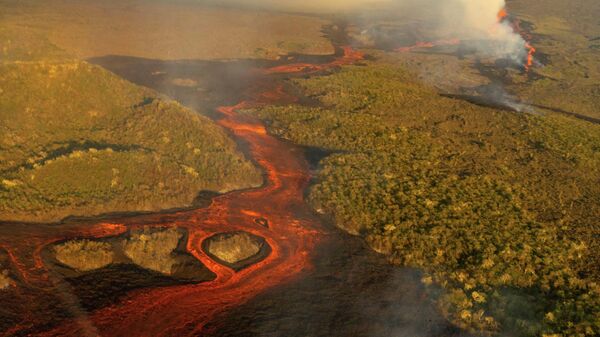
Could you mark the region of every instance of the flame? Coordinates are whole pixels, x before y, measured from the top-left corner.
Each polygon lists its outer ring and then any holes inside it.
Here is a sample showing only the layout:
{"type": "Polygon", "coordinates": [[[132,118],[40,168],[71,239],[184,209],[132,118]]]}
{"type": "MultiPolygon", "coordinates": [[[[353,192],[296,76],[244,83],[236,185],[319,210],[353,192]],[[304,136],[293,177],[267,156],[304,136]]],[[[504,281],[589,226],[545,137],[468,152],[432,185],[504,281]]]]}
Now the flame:
{"type": "Polygon", "coordinates": [[[497,13],[498,22],[501,22],[508,18],[508,13],[506,9],[504,8],[503,8],[497,13]]]}
{"type": "MultiPolygon", "coordinates": [[[[516,20],[511,20],[511,26],[514,32],[518,34],[522,37],[525,42],[524,48],[527,50],[527,54],[524,65],[525,69],[527,72],[533,67],[534,63],[534,57],[536,52],[536,48],[532,46],[531,42],[531,36],[522,29],[520,25],[520,21],[516,20]]],[[[498,14],[498,22],[501,23],[508,19],[508,14],[507,10],[503,7],[498,14]]]]}
{"type": "Polygon", "coordinates": [[[528,72],[533,66],[534,64],[534,56],[536,52],[536,48],[532,46],[528,41],[526,44],[526,46],[528,53],[526,63],[525,67],[528,72]]]}
{"type": "MultiPolygon", "coordinates": [[[[524,47],[527,52],[527,56],[524,65],[526,71],[528,71],[534,66],[534,56],[536,52],[536,48],[530,43],[531,37],[521,28],[518,20],[512,20],[511,24],[513,31],[521,36],[525,41],[524,47]]],[[[437,46],[452,45],[457,45],[461,43],[461,39],[441,39],[443,40],[431,41],[420,41],[411,46],[400,47],[395,49],[396,52],[405,53],[420,49],[433,48],[437,46]]],[[[497,14],[497,23],[503,23],[509,19],[509,15],[506,8],[502,8],[497,14]]],[[[494,33],[499,27],[495,26],[490,28],[494,33]]]]}
{"type": "MultiPolygon", "coordinates": [[[[152,214],[114,220],[118,223],[81,223],[57,225],[50,229],[46,226],[32,226],[0,232],[0,247],[8,251],[12,263],[27,281],[49,290],[48,271],[41,256],[42,249],[57,241],[74,238],[98,238],[124,234],[127,229],[145,226],[167,227],[176,226],[188,230],[187,251],[216,274],[216,279],[206,283],[142,289],[131,292],[126,298],[114,304],[91,313],[89,317],[71,319],[39,336],[73,336],[86,334],[82,329],[84,319],[90,319],[101,336],[198,336],[206,332],[206,324],[233,307],[240,305],[267,289],[288,281],[312,268],[309,254],[320,241],[324,239],[318,219],[307,210],[303,218],[297,218],[299,208],[306,207],[303,193],[310,180],[309,164],[295,155],[291,145],[268,134],[260,121],[237,113],[237,110],[297,99],[267,77],[265,87],[252,95],[253,99],[217,109],[224,117],[217,122],[248,143],[250,153],[266,172],[267,182],[262,188],[234,192],[216,197],[208,208],[166,214],[152,214]],[[227,231],[245,231],[264,238],[271,248],[271,253],[267,258],[238,272],[213,260],[202,250],[202,244],[208,237],[227,231]],[[255,221],[257,216],[269,222],[268,228],[255,221]]],[[[304,64],[284,65],[264,70],[265,75],[297,72],[310,73],[352,63],[363,58],[363,54],[345,46],[343,55],[329,63],[320,65],[304,64]]],[[[40,323],[39,313],[32,312],[23,317],[23,322],[9,331],[15,333],[40,323]]]]}

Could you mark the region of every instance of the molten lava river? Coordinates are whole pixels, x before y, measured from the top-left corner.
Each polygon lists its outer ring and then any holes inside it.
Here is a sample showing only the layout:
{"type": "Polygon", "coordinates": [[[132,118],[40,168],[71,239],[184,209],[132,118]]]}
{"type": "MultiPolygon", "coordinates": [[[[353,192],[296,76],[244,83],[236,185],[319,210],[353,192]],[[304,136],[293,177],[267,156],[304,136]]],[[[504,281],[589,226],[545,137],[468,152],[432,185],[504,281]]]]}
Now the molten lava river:
{"type": "MultiPolygon", "coordinates": [[[[252,97],[232,106],[222,106],[217,109],[221,116],[218,123],[230,131],[247,146],[249,153],[265,172],[266,182],[261,188],[234,192],[214,197],[209,207],[170,213],[131,216],[95,222],[83,220],[51,225],[37,224],[5,224],[0,231],[0,249],[5,252],[15,275],[18,303],[8,304],[19,312],[18,322],[5,331],[5,335],[76,336],[196,336],[208,333],[206,325],[220,315],[246,302],[265,290],[290,281],[312,268],[310,256],[313,249],[326,239],[319,221],[306,207],[303,195],[310,179],[308,164],[293,145],[270,136],[258,120],[237,114],[236,110],[280,102],[291,102],[296,98],[286,93],[281,85],[266,80],[258,89],[252,88],[252,97]],[[114,237],[140,227],[175,227],[187,229],[187,251],[217,276],[212,281],[159,287],[146,287],[131,291],[117,301],[89,312],[82,310],[73,296],[69,296],[66,287],[44,262],[43,252],[46,247],[54,243],[74,238],[97,238],[114,237]],[[203,250],[202,242],[216,233],[244,231],[263,238],[272,250],[263,260],[238,271],[215,261],[203,250]],[[53,308],[44,308],[44,302],[49,293],[64,293],[62,302],[70,308],[64,317],[44,317],[44,310],[53,313],[53,308]]],[[[293,73],[309,74],[360,60],[363,56],[349,48],[342,48],[344,54],[323,64],[297,63],[254,69],[264,76],[293,73]]]]}
{"type": "Polygon", "coordinates": [[[215,110],[214,119],[233,135],[264,172],[265,184],[259,188],[233,192],[213,197],[207,207],[188,210],[92,219],[69,219],[57,224],[3,223],[0,227],[0,265],[8,268],[12,284],[9,291],[0,291],[0,336],[364,336],[463,336],[463,332],[449,324],[438,311],[421,283],[419,271],[391,266],[384,257],[372,252],[361,239],[342,233],[321,221],[304,202],[304,194],[311,178],[311,156],[323,156],[319,151],[299,147],[271,136],[259,120],[239,113],[240,109],[295,102],[303,103],[282,80],[292,76],[309,76],[363,59],[363,54],[342,46],[334,57],[295,56],[279,61],[208,62],[204,61],[159,61],[113,56],[89,60],[135,83],[156,89],[193,108],[215,110]],[[176,279],[132,265],[109,265],[98,272],[73,275],[73,270],[56,264],[52,257],[52,248],[64,241],[79,239],[113,242],[113,248],[122,244],[127,236],[140,231],[164,231],[170,227],[185,234],[177,251],[187,259],[186,275],[201,275],[196,279],[176,279]],[[234,232],[245,232],[269,247],[243,267],[228,264],[213,255],[206,243],[234,232]],[[187,78],[211,86],[200,90],[172,85],[175,78],[187,78]]]}

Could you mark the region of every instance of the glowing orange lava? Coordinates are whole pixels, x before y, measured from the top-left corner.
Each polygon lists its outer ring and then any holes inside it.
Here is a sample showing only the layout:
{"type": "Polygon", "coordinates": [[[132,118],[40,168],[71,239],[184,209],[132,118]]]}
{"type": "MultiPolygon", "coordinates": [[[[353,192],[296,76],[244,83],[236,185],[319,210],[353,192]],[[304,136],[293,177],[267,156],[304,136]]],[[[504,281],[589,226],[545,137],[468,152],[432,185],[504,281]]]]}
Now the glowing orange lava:
{"type": "Polygon", "coordinates": [[[348,46],[342,47],[344,54],[330,63],[319,65],[304,63],[300,63],[278,66],[266,69],[264,74],[298,73],[300,72],[308,74],[339,66],[351,64],[359,60],[363,59],[364,55],[360,52],[356,51],[352,48],[348,46]]]}
{"type": "MultiPolygon", "coordinates": [[[[216,197],[208,208],[167,214],[154,214],[118,219],[114,223],[82,224],[66,224],[40,231],[39,226],[25,225],[12,236],[0,234],[0,248],[5,248],[24,280],[42,285],[46,282],[48,273],[41,256],[42,249],[53,242],[77,237],[97,238],[122,234],[128,229],[144,226],[168,227],[174,225],[188,230],[187,250],[216,274],[216,279],[205,283],[141,289],[130,293],[121,301],[93,312],[88,316],[68,320],[52,330],[37,335],[46,336],[197,336],[205,332],[205,325],[229,309],[247,301],[266,289],[286,282],[311,268],[310,253],[323,237],[318,220],[305,206],[303,193],[310,179],[308,166],[293,146],[267,134],[260,121],[247,116],[239,115],[236,110],[296,99],[284,92],[281,86],[272,83],[266,90],[256,94],[254,100],[219,108],[223,118],[217,122],[248,144],[250,154],[264,169],[267,178],[266,185],[257,189],[234,192],[216,197]],[[273,251],[264,260],[238,272],[211,259],[202,249],[202,241],[219,232],[245,231],[264,238],[273,251]],[[267,219],[269,226],[260,225],[256,218],[267,219]]],[[[317,65],[295,64],[280,66],[264,70],[265,74],[309,73],[351,63],[364,58],[362,54],[347,47],[342,56],[327,64],[317,65]]],[[[32,317],[24,317],[23,326],[31,325],[32,317]]],[[[21,325],[12,329],[10,333],[17,333],[21,325]]]]}

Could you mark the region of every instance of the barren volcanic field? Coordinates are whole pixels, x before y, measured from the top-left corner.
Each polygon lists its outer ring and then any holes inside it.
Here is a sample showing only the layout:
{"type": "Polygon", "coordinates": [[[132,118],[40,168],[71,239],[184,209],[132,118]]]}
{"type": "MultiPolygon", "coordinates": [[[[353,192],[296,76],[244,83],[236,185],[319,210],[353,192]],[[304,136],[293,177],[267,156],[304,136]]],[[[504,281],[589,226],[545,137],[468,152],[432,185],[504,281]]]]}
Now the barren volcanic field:
{"type": "Polygon", "coordinates": [[[333,1],[324,6],[317,1],[164,1],[160,0],[16,2],[0,1],[0,336],[594,336],[600,333],[600,227],[599,24],[600,7],[590,0],[545,7],[528,0],[499,1],[450,0],[440,6],[436,1],[333,1]]]}

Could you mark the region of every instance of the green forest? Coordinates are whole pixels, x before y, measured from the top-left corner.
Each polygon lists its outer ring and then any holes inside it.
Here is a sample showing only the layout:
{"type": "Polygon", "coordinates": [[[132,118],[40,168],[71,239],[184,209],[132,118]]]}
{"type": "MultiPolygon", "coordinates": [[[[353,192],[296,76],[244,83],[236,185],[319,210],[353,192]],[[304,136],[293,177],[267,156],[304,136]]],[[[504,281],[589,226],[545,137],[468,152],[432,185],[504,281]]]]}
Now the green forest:
{"type": "Polygon", "coordinates": [[[417,83],[413,74],[393,64],[383,65],[374,61],[361,66],[348,66],[338,72],[308,79],[291,79],[291,83],[307,96],[320,100],[321,107],[295,105],[268,107],[244,111],[266,120],[270,132],[299,144],[331,150],[332,154],[321,161],[317,180],[310,190],[309,199],[316,211],[330,215],[337,226],[351,233],[364,236],[373,249],[385,254],[396,264],[420,268],[425,272],[422,279],[445,315],[460,327],[491,334],[500,332],[524,336],[592,336],[600,333],[599,243],[600,209],[600,126],[560,115],[543,115],[496,110],[437,95],[434,89],[417,83]]]}
{"type": "Polygon", "coordinates": [[[0,27],[0,38],[3,56],[0,65],[0,220],[57,221],[68,215],[90,215],[120,211],[149,211],[188,206],[200,190],[222,192],[261,185],[263,173],[238,150],[236,145],[221,128],[205,117],[161,96],[152,90],[134,85],[99,67],[72,58],[38,34],[20,27],[0,27]]]}

